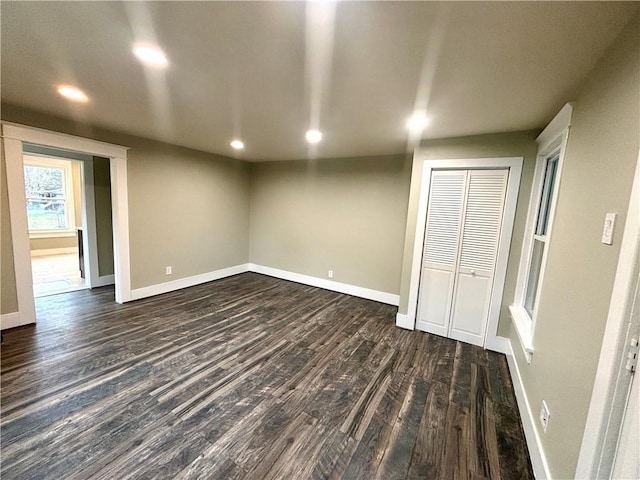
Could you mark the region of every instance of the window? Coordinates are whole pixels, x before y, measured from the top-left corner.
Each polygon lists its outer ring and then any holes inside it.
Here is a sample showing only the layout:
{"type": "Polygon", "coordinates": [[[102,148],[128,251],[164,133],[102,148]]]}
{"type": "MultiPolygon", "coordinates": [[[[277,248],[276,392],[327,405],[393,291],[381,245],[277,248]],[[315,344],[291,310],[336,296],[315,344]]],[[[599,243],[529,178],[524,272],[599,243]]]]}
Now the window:
{"type": "Polygon", "coordinates": [[[559,158],[559,150],[544,160],[544,180],[540,197],[537,207],[537,217],[536,228],[532,240],[533,246],[528,270],[529,270],[526,287],[524,307],[529,315],[533,317],[534,307],[535,307],[543,258],[547,244],[550,212],[554,193],[556,189],[557,181],[557,174],[559,158]]]}
{"type": "Polygon", "coordinates": [[[29,233],[44,234],[67,233],[74,230],[73,182],[71,161],[24,155],[24,173],[26,205],[29,233]]]}
{"type": "Polygon", "coordinates": [[[537,311],[543,282],[545,263],[553,225],[553,219],[561,172],[562,161],[566,144],[572,111],[571,105],[567,104],[556,116],[549,125],[540,135],[537,140],[539,148],[531,195],[526,231],[524,237],[514,304],[509,307],[516,331],[528,361],[530,361],[533,353],[533,340],[537,311]]]}

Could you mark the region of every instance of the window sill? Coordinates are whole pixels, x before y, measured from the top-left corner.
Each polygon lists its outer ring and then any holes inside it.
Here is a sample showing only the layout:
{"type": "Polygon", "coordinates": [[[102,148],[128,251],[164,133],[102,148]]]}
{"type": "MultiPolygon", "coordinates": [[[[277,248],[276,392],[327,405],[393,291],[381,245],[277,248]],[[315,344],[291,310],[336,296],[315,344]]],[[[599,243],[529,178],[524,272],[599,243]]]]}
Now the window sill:
{"type": "Polygon", "coordinates": [[[531,363],[532,356],[534,352],[533,344],[532,325],[532,321],[525,309],[521,306],[517,305],[511,305],[509,308],[514,326],[527,363],[531,363]]]}
{"type": "Polygon", "coordinates": [[[29,232],[29,239],[51,238],[74,237],[78,234],[77,233],[76,228],[72,230],[55,230],[47,231],[29,232]]]}

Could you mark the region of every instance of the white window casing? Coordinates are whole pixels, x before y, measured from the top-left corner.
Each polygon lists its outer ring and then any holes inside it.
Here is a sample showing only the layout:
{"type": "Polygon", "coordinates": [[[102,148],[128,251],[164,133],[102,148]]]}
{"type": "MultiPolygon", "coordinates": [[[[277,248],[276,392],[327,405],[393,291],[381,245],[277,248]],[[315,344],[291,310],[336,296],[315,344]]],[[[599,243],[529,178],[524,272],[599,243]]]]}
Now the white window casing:
{"type": "Polygon", "coordinates": [[[515,294],[514,303],[509,307],[515,329],[527,361],[530,362],[534,351],[534,337],[538,306],[540,302],[549,245],[552,237],[555,212],[561,179],[563,164],[572,116],[573,109],[571,104],[566,104],[543,131],[536,140],[539,145],[529,205],[515,294]]]}

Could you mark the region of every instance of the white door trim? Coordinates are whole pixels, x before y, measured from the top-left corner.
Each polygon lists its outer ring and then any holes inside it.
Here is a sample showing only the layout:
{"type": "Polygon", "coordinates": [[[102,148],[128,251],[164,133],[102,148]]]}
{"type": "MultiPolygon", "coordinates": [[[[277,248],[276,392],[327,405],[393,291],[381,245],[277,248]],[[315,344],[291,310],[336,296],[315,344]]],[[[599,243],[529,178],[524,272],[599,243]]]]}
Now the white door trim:
{"type": "Polygon", "coordinates": [[[94,165],[94,160],[92,158],[87,160],[82,161],[83,182],[83,236],[85,275],[85,282],[89,288],[93,288],[115,284],[115,278],[113,274],[100,276],[99,269],[97,231],[95,198],[94,165]]]}
{"type": "Polygon", "coordinates": [[[624,365],[625,346],[627,334],[627,326],[631,314],[637,281],[640,274],[640,151],[639,153],[622,240],[620,252],[598,366],[576,471],[576,478],[609,478],[615,455],[615,445],[620,432],[620,422],[624,412],[612,407],[619,383],[624,365]]]}
{"type": "Polygon", "coordinates": [[[6,161],[9,204],[11,220],[17,295],[21,325],[35,323],[35,313],[27,220],[25,204],[23,163],[23,142],[109,158],[112,178],[111,184],[113,203],[112,211],[114,230],[114,263],[116,283],[116,301],[121,304],[131,299],[129,241],[127,174],[127,147],[110,144],[84,138],[2,121],[2,132],[6,161]]]}
{"type": "MultiPolygon", "coordinates": [[[[407,317],[398,319],[396,323],[399,327],[414,329],[417,315],[420,272],[422,258],[431,173],[435,169],[477,169],[508,168],[509,172],[503,217],[503,227],[501,231],[494,275],[494,285],[491,296],[486,334],[484,343],[485,347],[492,348],[501,341],[497,336],[497,329],[508,260],[522,167],[523,157],[505,157],[503,158],[480,158],[458,159],[423,160],[423,169],[417,215],[416,230],[411,268],[407,317]]],[[[423,153],[418,148],[414,156],[414,162],[422,160],[423,153]]]]}
{"type": "Polygon", "coordinates": [[[83,181],[82,198],[83,202],[82,207],[83,245],[85,276],[85,282],[88,288],[95,288],[98,273],[97,244],[95,222],[95,200],[93,176],[93,159],[82,161],[82,175],[83,181]]]}

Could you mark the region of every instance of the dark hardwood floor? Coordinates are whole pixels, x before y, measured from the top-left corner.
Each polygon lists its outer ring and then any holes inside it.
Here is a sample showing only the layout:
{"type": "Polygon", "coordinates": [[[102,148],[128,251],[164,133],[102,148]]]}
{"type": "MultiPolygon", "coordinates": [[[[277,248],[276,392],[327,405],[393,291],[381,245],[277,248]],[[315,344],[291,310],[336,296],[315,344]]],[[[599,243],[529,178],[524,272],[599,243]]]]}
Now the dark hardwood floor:
{"type": "Polygon", "coordinates": [[[405,331],[394,326],[396,307],[250,273],[123,305],[116,305],[111,287],[37,299],[38,325],[5,331],[1,357],[1,479],[124,479],[128,478],[285,479],[524,479],[533,477],[505,357],[469,345],[423,333],[405,331]]]}

